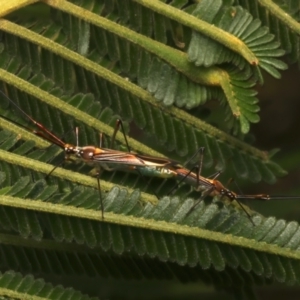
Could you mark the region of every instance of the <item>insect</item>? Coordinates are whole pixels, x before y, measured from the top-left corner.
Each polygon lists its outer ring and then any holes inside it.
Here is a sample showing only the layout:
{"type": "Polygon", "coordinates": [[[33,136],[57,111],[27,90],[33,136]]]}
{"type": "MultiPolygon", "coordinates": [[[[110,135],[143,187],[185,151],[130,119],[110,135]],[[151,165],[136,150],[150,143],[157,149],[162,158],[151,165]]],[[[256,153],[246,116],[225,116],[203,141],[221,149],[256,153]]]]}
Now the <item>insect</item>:
{"type": "MultiPolygon", "coordinates": [[[[102,141],[99,148],[92,145],[79,147],[78,126],[76,129],[76,145],[66,143],[54,134],[43,125],[35,120],[19,107],[16,103],[0,90],[1,94],[25,117],[34,125],[37,127],[37,130],[32,130],[33,133],[58,146],[64,150],[65,155],[64,160],[71,160],[76,159],[96,166],[98,170],[97,178],[100,202],[101,203],[102,219],[104,216],[104,210],[101,192],[99,176],[101,168],[108,171],[120,170],[127,171],[135,171],[144,176],[152,176],[164,178],[174,177],[176,174],[170,167],[179,165],[176,161],[173,161],[166,158],[155,157],[120,151],[101,147],[102,141]]],[[[112,146],[119,126],[122,127],[125,141],[130,152],[130,150],[123,126],[122,122],[118,120],[118,126],[116,126],[112,139],[112,146]]],[[[46,177],[47,177],[59,166],[55,166],[46,177]]]]}
{"type": "Polygon", "coordinates": [[[263,201],[279,199],[300,199],[300,196],[273,196],[266,194],[258,194],[248,195],[238,194],[226,188],[220,181],[215,179],[221,174],[218,171],[212,179],[201,176],[202,163],[203,157],[203,150],[200,162],[197,173],[194,172],[185,168],[178,168],[174,170],[177,174],[177,180],[180,182],[184,182],[194,187],[196,191],[201,192],[201,196],[197,202],[193,206],[188,213],[188,214],[192,212],[199,203],[207,196],[214,196],[218,195],[222,197],[227,197],[231,201],[236,200],[239,205],[249,218],[253,225],[255,225],[251,218],[250,214],[246,210],[241,204],[240,200],[247,200],[245,199],[254,200],[261,200],[263,201]]]}

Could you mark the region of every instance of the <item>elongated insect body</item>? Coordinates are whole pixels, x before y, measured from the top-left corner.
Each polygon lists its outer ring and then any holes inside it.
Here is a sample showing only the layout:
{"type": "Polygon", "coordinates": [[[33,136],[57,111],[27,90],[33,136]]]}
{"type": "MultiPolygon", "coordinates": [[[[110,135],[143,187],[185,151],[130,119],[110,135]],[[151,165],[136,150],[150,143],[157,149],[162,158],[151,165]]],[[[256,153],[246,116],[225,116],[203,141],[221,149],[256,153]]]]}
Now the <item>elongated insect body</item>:
{"type": "MultiPolygon", "coordinates": [[[[79,160],[95,166],[99,169],[103,169],[109,171],[117,170],[130,171],[135,171],[144,176],[152,176],[165,178],[176,177],[176,173],[169,167],[179,165],[178,163],[164,158],[140,155],[131,152],[127,152],[92,146],[90,145],[81,147],[78,145],[79,141],[78,136],[78,128],[76,128],[76,145],[66,143],[59,138],[44,126],[36,121],[24,111],[13,101],[9,98],[1,91],[0,91],[3,96],[21,113],[39,129],[37,130],[30,130],[35,134],[63,149],[65,154],[65,160],[79,160]]],[[[101,192],[100,191],[100,187],[99,174],[97,179],[102,212],[102,218],[104,214],[101,192]]],[[[123,133],[128,149],[130,149],[124,132],[123,133]]],[[[57,167],[56,165],[47,176],[48,177],[57,167]]],[[[121,120],[119,123],[124,131],[124,129],[121,120]]],[[[115,129],[112,140],[114,140],[116,133],[115,129]]]]}
{"type": "Polygon", "coordinates": [[[116,150],[105,148],[99,148],[92,146],[86,146],[84,147],[76,147],[80,150],[78,152],[76,148],[73,152],[77,151],[76,156],[80,159],[87,163],[90,163],[97,166],[98,165],[105,170],[110,171],[120,170],[125,171],[138,171],[144,176],[149,176],[167,178],[176,176],[176,172],[172,171],[169,167],[173,164],[179,164],[167,159],[157,157],[145,156],[140,155],[129,152],[124,152],[116,150]]]}
{"type": "Polygon", "coordinates": [[[169,178],[176,177],[177,173],[173,170],[175,166],[180,166],[178,162],[163,158],[158,157],[148,156],[138,154],[134,154],[130,152],[122,152],[109,149],[99,149],[97,148],[94,156],[93,157],[93,162],[98,163],[106,170],[119,170],[127,172],[138,172],[140,175],[145,176],[165,178],[169,178]],[[107,150],[107,154],[103,152],[107,150]],[[97,151],[101,150],[101,152],[97,151]]]}
{"type": "MultiPolygon", "coordinates": [[[[201,200],[208,196],[214,196],[227,197],[231,201],[237,200],[236,201],[244,211],[249,218],[253,225],[255,225],[252,220],[250,214],[246,210],[241,204],[239,200],[258,200],[265,201],[279,199],[300,199],[300,196],[271,196],[267,194],[255,194],[251,195],[247,194],[238,194],[226,188],[219,180],[206,178],[196,173],[191,171],[184,168],[175,169],[177,175],[176,177],[178,181],[186,183],[194,187],[195,190],[201,192],[201,196],[191,209],[189,213],[199,204],[201,200]]],[[[217,172],[217,177],[219,174],[217,172]]]]}
{"type": "Polygon", "coordinates": [[[249,195],[239,195],[232,191],[228,189],[218,180],[205,178],[197,174],[186,169],[177,169],[177,179],[182,180],[186,183],[193,186],[195,190],[203,193],[206,195],[214,196],[218,195],[227,197],[231,200],[244,199],[269,200],[270,200],[270,196],[265,194],[249,195]]]}

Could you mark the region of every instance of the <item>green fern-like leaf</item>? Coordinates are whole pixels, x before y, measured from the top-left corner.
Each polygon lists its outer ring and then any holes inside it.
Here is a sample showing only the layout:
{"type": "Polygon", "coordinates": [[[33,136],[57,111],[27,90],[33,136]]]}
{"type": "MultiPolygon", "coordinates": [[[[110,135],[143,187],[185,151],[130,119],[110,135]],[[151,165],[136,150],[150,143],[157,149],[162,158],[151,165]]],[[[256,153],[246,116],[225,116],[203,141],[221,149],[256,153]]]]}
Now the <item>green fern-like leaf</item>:
{"type": "Polygon", "coordinates": [[[238,0],[237,3],[245,7],[254,16],[260,18],[264,25],[269,27],[271,32],[275,35],[277,40],[281,43],[281,47],[285,50],[289,57],[292,62],[299,62],[299,35],[300,29],[298,21],[299,21],[299,6],[297,0],[287,1],[271,1],[273,2],[264,1],[238,0]]]}
{"type": "MultiPolygon", "coordinates": [[[[205,147],[203,175],[220,170],[226,175],[258,182],[262,180],[271,183],[286,172],[268,154],[245,143],[251,124],[259,121],[259,96],[254,89],[255,83],[264,81],[262,69],[277,78],[286,66],[280,59],[284,49],[295,62],[298,58],[297,50],[298,28],[290,26],[297,16],[296,2],[277,1],[280,8],[277,15],[268,1],[201,1],[197,4],[185,1],[99,1],[82,1],[45,1],[40,7],[46,11],[46,18],[23,19],[26,14],[1,19],[0,89],[34,119],[69,143],[75,144],[74,127],[80,126],[79,145],[99,145],[99,132],[105,133],[104,145],[109,148],[116,118],[122,117],[130,136],[136,136],[139,141],[129,137],[129,145],[134,151],[155,156],[169,156],[184,163],[201,147],[205,147]],[[201,105],[209,105],[212,114],[203,120],[198,117],[201,105]],[[282,10],[288,14],[283,21],[282,10]]],[[[34,126],[1,96],[0,103],[0,161],[0,241],[2,281],[12,280],[11,291],[25,295],[22,286],[35,286],[33,276],[53,279],[57,274],[62,285],[65,280],[86,295],[86,289],[76,283],[72,277],[95,282],[94,286],[102,297],[108,297],[101,288],[109,278],[114,286],[125,281],[132,297],[131,281],[141,280],[153,285],[152,279],[175,284],[196,282],[198,291],[200,281],[233,295],[238,299],[253,299],[257,285],[269,285],[275,282],[299,284],[299,224],[261,215],[243,206],[251,216],[254,226],[239,205],[224,198],[205,199],[190,213],[200,194],[187,185],[181,184],[173,197],[167,196],[175,181],[141,177],[137,173],[103,172],[100,178],[101,191],[104,207],[104,219],[102,219],[98,185],[90,166],[76,162],[66,163],[45,178],[63,159],[62,150],[33,134],[34,126]]],[[[61,295],[85,298],[82,294],[48,285],[46,298],[61,295]]],[[[127,151],[123,136],[117,133],[115,148],[127,151]]],[[[3,4],[0,9],[1,16],[6,16],[12,10],[3,4]]],[[[42,297],[41,293],[28,293],[27,297],[42,297]]]]}
{"type": "Polygon", "coordinates": [[[56,299],[60,298],[87,299],[97,299],[95,298],[91,298],[78,292],[71,288],[64,288],[61,286],[54,286],[51,284],[47,283],[42,279],[35,279],[32,275],[23,276],[19,273],[10,271],[3,273],[0,277],[1,295],[10,297],[11,298],[34,299],[56,299]]]}

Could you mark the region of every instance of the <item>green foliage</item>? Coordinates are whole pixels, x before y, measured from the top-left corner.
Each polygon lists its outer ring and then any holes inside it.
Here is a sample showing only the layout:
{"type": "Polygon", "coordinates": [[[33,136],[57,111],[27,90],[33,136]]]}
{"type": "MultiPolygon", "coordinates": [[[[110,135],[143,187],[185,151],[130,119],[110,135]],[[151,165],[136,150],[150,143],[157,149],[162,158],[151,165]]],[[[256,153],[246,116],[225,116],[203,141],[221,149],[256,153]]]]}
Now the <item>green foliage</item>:
{"type": "MultiPolygon", "coordinates": [[[[188,159],[201,147],[205,147],[204,169],[224,171],[254,182],[264,181],[274,183],[277,177],[287,173],[267,153],[253,147],[245,142],[251,124],[259,121],[259,104],[255,85],[264,81],[265,73],[280,79],[280,71],[288,68],[281,56],[286,52],[292,62],[299,61],[298,41],[300,29],[296,25],[298,9],[295,1],[278,1],[278,7],[267,1],[202,0],[197,4],[186,1],[114,1],[49,1],[39,7],[46,11],[46,17],[24,18],[22,14],[1,19],[0,88],[27,113],[66,141],[75,144],[74,127],[80,127],[79,145],[99,145],[99,131],[107,135],[103,143],[108,147],[116,119],[122,117],[127,128],[140,128],[147,137],[140,142],[129,137],[129,145],[134,151],[157,156],[167,155],[183,161],[188,159]],[[201,119],[201,106],[212,100],[218,100],[221,113],[212,110],[210,117],[201,119]]],[[[69,278],[93,278],[100,282],[109,277],[113,285],[119,280],[165,280],[178,283],[203,282],[233,295],[238,299],[254,297],[253,288],[277,282],[297,284],[300,278],[300,232],[298,223],[264,217],[246,207],[252,217],[255,227],[238,205],[217,197],[203,201],[189,214],[199,195],[188,186],[180,186],[174,197],[167,195],[175,182],[139,177],[136,173],[104,172],[100,179],[105,213],[102,220],[97,180],[87,174],[92,169],[81,163],[65,163],[63,169],[58,167],[48,179],[43,178],[62,160],[62,151],[31,133],[34,127],[0,96],[1,129],[0,134],[0,252],[3,258],[0,280],[0,296],[57,299],[53,296],[89,299],[74,290],[53,286],[33,277],[43,277],[55,282],[53,277],[59,275],[64,286],[68,283],[86,293],[86,289],[69,278]],[[25,281],[28,290],[21,290],[25,281]],[[39,288],[46,292],[41,296],[39,288]]],[[[118,132],[116,149],[125,149],[124,137],[118,132]]],[[[105,297],[103,293],[87,290],[91,296],[105,297]]]]}
{"type": "Polygon", "coordinates": [[[9,271],[0,275],[1,294],[10,297],[9,299],[15,298],[24,299],[68,299],[66,298],[75,299],[94,299],[96,298],[91,298],[80,293],[71,288],[66,289],[61,286],[54,286],[48,283],[45,283],[43,279],[34,279],[32,275],[23,276],[19,273],[9,271]]]}

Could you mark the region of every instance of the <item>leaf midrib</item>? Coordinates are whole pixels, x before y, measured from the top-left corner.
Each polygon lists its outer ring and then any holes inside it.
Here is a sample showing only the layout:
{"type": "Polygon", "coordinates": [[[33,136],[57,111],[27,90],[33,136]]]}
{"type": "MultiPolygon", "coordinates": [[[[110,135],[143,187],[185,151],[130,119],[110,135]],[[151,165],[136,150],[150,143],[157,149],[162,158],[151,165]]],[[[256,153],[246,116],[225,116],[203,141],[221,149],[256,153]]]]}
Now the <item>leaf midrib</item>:
{"type": "Polygon", "coordinates": [[[138,218],[133,216],[125,216],[125,215],[108,212],[105,213],[105,219],[101,221],[101,212],[87,209],[44,202],[38,200],[22,199],[16,197],[6,196],[0,196],[0,205],[36,211],[43,212],[52,213],[65,216],[75,217],[113,224],[163,232],[197,238],[198,239],[203,239],[220,243],[224,243],[232,246],[236,246],[270,254],[283,256],[288,258],[300,260],[300,252],[298,251],[280,247],[276,245],[263,242],[257,241],[243,237],[238,237],[231,234],[227,234],[211,231],[205,229],[172,223],[164,221],[158,221],[151,219],[138,218]]]}

